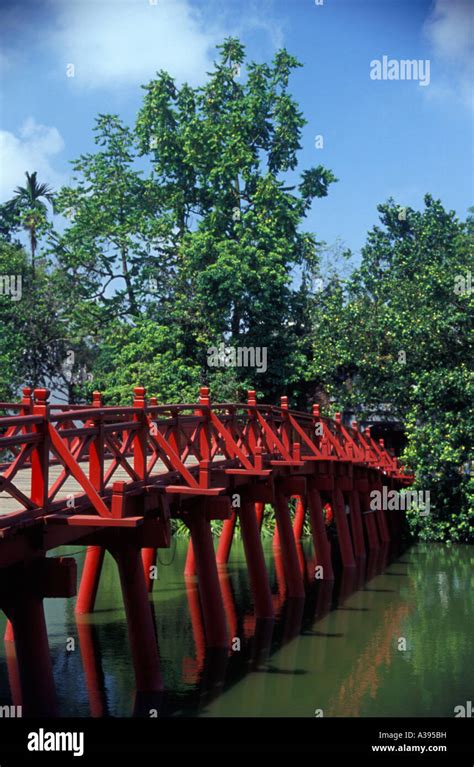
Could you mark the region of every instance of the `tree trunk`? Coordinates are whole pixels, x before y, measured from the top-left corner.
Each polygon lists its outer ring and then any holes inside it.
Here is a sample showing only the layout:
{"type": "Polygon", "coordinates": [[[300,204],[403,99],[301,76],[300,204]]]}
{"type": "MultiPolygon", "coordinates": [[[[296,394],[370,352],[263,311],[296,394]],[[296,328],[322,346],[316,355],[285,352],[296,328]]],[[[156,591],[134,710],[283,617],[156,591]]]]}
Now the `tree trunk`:
{"type": "Polygon", "coordinates": [[[133,315],[138,316],[139,312],[134,293],[128,269],[127,258],[127,253],[126,248],[121,248],[121,256],[123,276],[124,276],[129,303],[130,311],[133,315]]]}

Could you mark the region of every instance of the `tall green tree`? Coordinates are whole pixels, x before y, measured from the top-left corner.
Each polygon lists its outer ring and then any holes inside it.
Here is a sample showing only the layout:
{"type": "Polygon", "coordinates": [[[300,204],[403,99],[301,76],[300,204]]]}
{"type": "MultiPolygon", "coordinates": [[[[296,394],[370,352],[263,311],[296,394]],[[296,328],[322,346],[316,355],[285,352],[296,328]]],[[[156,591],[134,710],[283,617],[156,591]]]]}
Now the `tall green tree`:
{"type": "Polygon", "coordinates": [[[281,394],[293,372],[295,294],[292,286],[293,272],[315,261],[315,236],[302,230],[302,224],[314,198],[325,196],[335,176],[321,165],[296,175],[301,133],[305,121],[289,89],[290,74],[300,64],[284,50],[278,52],[271,64],[246,63],[244,46],[232,37],[219,46],[220,55],[202,88],[178,87],[165,71],[145,87],[145,98],[135,126],[141,155],[152,159],[156,183],[164,196],[163,203],[175,221],[178,235],[172,287],[159,309],[171,319],[184,349],[200,364],[202,380],[214,380],[237,396],[247,385],[254,385],[267,395],[281,394]],[[260,375],[249,369],[221,371],[217,377],[207,364],[207,349],[224,341],[232,346],[268,348],[268,373],[260,375]]]}
{"type": "Polygon", "coordinates": [[[132,132],[115,115],[99,115],[94,131],[98,152],[83,155],[72,163],[74,174],[73,185],[60,189],[56,202],[57,210],[69,219],[69,225],[53,244],[53,250],[60,264],[69,276],[78,301],[84,312],[93,314],[97,322],[138,318],[150,296],[149,278],[155,273],[157,265],[164,269],[169,247],[168,240],[173,225],[164,215],[160,216],[160,192],[151,176],[146,180],[142,179],[142,172],[135,167],[136,156],[132,132]]]}
{"type": "Polygon", "coordinates": [[[474,435],[472,328],[474,302],[472,293],[473,219],[461,222],[452,211],[446,211],[440,202],[427,195],[423,211],[401,208],[392,200],[379,207],[381,223],[369,232],[360,267],[347,282],[334,280],[314,298],[312,358],[307,378],[323,387],[328,398],[333,398],[335,407],[364,406],[365,412],[382,403],[388,405],[391,415],[406,423],[408,443],[404,458],[416,472],[417,488],[430,493],[432,512],[426,519],[415,512],[412,516],[413,526],[425,536],[456,540],[472,539],[474,531],[473,477],[464,469],[472,460],[474,435]]]}
{"type": "Polygon", "coordinates": [[[47,184],[37,182],[37,172],[30,173],[26,171],[26,185],[17,187],[14,191],[14,196],[5,206],[10,213],[16,214],[23,228],[27,230],[29,239],[32,271],[34,276],[36,267],[35,262],[39,233],[45,231],[47,219],[47,208],[45,201],[53,205],[53,191],[47,184]]]}

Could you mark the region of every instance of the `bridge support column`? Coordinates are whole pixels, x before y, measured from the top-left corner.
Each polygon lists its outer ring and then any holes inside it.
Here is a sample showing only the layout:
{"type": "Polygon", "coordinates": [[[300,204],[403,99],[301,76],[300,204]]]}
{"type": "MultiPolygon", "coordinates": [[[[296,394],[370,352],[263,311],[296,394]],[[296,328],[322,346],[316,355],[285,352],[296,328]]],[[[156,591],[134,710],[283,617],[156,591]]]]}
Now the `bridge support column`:
{"type": "Polygon", "coordinates": [[[152,593],[154,581],[155,579],[151,577],[151,568],[156,567],[157,553],[157,547],[144,547],[141,553],[144,572],[147,589],[148,593],[152,593]]]}
{"type": "Polygon", "coordinates": [[[190,540],[188,546],[184,574],[187,577],[191,577],[196,575],[196,567],[194,551],[193,547],[192,540],[190,540]]]}
{"type": "MultiPolygon", "coordinates": [[[[389,535],[391,540],[396,545],[400,543],[404,522],[405,512],[388,509],[385,513],[385,518],[389,535]]],[[[389,490],[397,490],[399,493],[401,488],[399,484],[390,479],[386,479],[385,481],[389,490]]]]}
{"type": "Polygon", "coordinates": [[[334,580],[334,575],[331,554],[331,546],[327,534],[323,514],[320,492],[310,481],[308,484],[308,505],[314,549],[317,565],[322,566],[323,580],[334,580]]]}
{"type": "MultiPolygon", "coordinates": [[[[386,517],[387,513],[382,507],[376,510],[375,514],[379,537],[380,543],[389,543],[391,539],[388,528],[387,519],[386,517]]],[[[380,483],[380,492],[382,498],[383,496],[383,487],[380,483]]]]}
{"type": "Polygon", "coordinates": [[[206,639],[208,647],[228,647],[228,635],[224,607],[219,582],[218,573],[210,524],[204,510],[197,509],[190,512],[187,523],[191,533],[193,554],[198,578],[200,596],[206,639]]]}
{"type": "Polygon", "coordinates": [[[23,715],[27,717],[37,716],[48,717],[54,717],[57,713],[57,701],[42,598],[32,594],[18,594],[13,605],[9,605],[5,610],[12,624],[15,641],[15,650],[20,680],[23,715]]]}
{"type": "Polygon", "coordinates": [[[137,692],[151,692],[163,690],[163,685],[161,677],[159,655],[152,614],[147,591],[140,551],[138,547],[119,545],[109,548],[117,563],[120,577],[123,599],[126,613],[129,638],[135,673],[137,692]]]}
{"type": "Polygon", "coordinates": [[[228,519],[224,520],[223,526],[219,540],[216,558],[218,564],[227,564],[229,557],[233,538],[236,522],[236,513],[232,511],[232,516],[228,519]]]}
{"type": "Polygon", "coordinates": [[[255,510],[259,531],[261,531],[264,515],[264,508],[265,504],[262,502],[256,502],[255,505],[255,510]]]}
{"type": "Polygon", "coordinates": [[[354,553],[356,558],[365,558],[366,554],[363,533],[359,493],[356,489],[350,493],[351,525],[354,548],[354,553]]]}
{"type": "Polygon", "coordinates": [[[366,531],[369,550],[376,550],[380,548],[375,520],[374,511],[370,509],[370,497],[369,493],[364,493],[361,498],[362,502],[363,516],[366,531]]]}
{"type": "Polygon", "coordinates": [[[14,641],[13,640],[13,629],[12,632],[12,641],[5,640],[5,653],[7,668],[7,672],[10,689],[12,704],[15,706],[22,706],[22,697],[20,677],[14,641]]]}
{"type": "Polygon", "coordinates": [[[305,518],[306,509],[305,508],[305,498],[300,495],[296,496],[296,505],[294,523],[293,530],[294,528],[294,536],[297,543],[301,541],[303,530],[305,518]]]}
{"type": "Polygon", "coordinates": [[[75,613],[79,615],[92,612],[94,609],[100,578],[105,552],[105,546],[88,546],[86,552],[78,596],[76,602],[75,613]]]}
{"type": "Polygon", "coordinates": [[[386,513],[384,509],[380,509],[375,512],[376,521],[380,543],[389,543],[391,539],[388,529],[386,518],[386,513]]]}
{"type": "Polygon", "coordinates": [[[339,545],[342,561],[344,567],[355,567],[355,562],[349,528],[347,518],[345,511],[344,497],[342,491],[337,487],[332,494],[332,503],[338,534],[339,545]]]}
{"type": "Polygon", "coordinates": [[[282,549],[285,573],[288,589],[288,596],[295,598],[304,598],[305,594],[304,585],[301,573],[293,530],[288,505],[288,501],[286,496],[281,490],[275,489],[275,499],[274,501],[279,543],[282,549]]]}
{"type": "Polygon", "coordinates": [[[5,627],[4,641],[7,642],[12,642],[14,641],[14,637],[13,628],[10,620],[7,620],[6,629],[5,627]]]}
{"type": "Polygon", "coordinates": [[[254,503],[250,501],[244,501],[239,514],[242,535],[249,574],[255,607],[256,618],[273,618],[274,614],[271,591],[260,537],[254,503]]]}
{"type": "Polygon", "coordinates": [[[195,658],[188,657],[184,657],[182,662],[183,676],[183,681],[188,684],[195,684],[201,673],[204,663],[206,652],[206,644],[197,582],[186,579],[186,592],[189,612],[196,654],[195,658]]]}

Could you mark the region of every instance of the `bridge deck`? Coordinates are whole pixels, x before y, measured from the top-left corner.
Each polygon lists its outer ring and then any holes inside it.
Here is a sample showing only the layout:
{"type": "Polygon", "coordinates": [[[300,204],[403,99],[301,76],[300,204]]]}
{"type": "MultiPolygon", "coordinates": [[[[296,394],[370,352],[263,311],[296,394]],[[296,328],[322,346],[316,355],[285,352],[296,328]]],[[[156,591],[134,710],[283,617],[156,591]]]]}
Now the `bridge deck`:
{"type": "MultiPolygon", "coordinates": [[[[65,501],[72,495],[83,495],[83,490],[79,483],[71,476],[68,477],[54,499],[60,501],[65,501]]],[[[5,492],[0,492],[0,515],[3,515],[15,512],[22,511],[24,507],[14,498],[5,492]]],[[[31,481],[31,469],[26,467],[19,470],[15,479],[15,486],[27,496],[29,496],[31,481]]],[[[60,476],[63,470],[63,466],[59,464],[52,464],[49,468],[49,472],[50,486],[60,476]]],[[[126,471],[120,465],[113,474],[113,481],[129,481],[130,477],[126,471]]],[[[162,461],[157,461],[153,473],[154,477],[168,473],[168,470],[162,461]]],[[[185,466],[192,466],[198,463],[197,459],[193,455],[185,461],[185,466]]],[[[111,459],[105,459],[103,464],[106,473],[114,460],[111,459]]],[[[86,474],[88,469],[88,460],[80,461],[79,464],[86,474]]]]}

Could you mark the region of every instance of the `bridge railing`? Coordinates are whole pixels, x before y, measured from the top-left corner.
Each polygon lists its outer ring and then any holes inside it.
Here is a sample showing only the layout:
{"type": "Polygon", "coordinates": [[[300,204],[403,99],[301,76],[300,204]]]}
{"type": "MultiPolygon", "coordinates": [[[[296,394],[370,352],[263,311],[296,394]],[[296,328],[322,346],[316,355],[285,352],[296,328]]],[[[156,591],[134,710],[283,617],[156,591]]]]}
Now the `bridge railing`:
{"type": "Polygon", "coordinates": [[[0,418],[0,506],[2,512],[2,497],[11,499],[6,513],[0,513],[0,529],[15,520],[21,521],[25,512],[45,513],[89,504],[100,516],[111,516],[109,501],[117,481],[139,488],[151,482],[204,494],[213,492],[211,470],[216,467],[228,473],[268,474],[273,466],[298,466],[306,461],[337,462],[339,471],[348,473],[357,465],[374,468],[389,476],[409,477],[385,448],[382,442],[375,443],[367,429],[362,434],[355,423],[349,428],[343,427],[339,413],[334,419],[324,418],[316,404],[310,414],[289,410],[287,397],[282,397],[280,407],[257,402],[255,391],[249,391],[246,403],[211,403],[208,387],[201,387],[199,402],[161,405],[153,398],[147,401],[144,387],[135,387],[133,406],[104,407],[100,393],[95,391],[91,407],[48,404],[49,391],[36,388],[32,401],[30,389],[24,389],[22,402],[7,408],[17,413],[0,418]],[[66,483],[73,478],[76,484],[76,493],[64,496],[66,483]],[[18,508],[11,511],[12,501],[18,508]]]}

